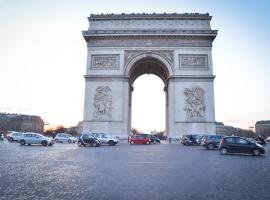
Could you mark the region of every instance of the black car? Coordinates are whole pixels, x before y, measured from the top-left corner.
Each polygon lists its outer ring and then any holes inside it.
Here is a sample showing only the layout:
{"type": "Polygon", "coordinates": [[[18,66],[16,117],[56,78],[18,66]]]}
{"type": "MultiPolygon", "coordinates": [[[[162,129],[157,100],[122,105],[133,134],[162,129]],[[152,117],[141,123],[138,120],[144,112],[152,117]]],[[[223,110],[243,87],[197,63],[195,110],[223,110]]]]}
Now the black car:
{"type": "Polygon", "coordinates": [[[87,133],[83,133],[85,134],[81,134],[79,138],[78,143],[77,143],[79,147],[84,146],[91,145],[89,146],[97,147],[101,145],[101,144],[100,140],[99,140],[93,136],[94,135],[87,133]]]}
{"type": "Polygon", "coordinates": [[[260,145],[247,139],[241,137],[235,136],[227,136],[229,137],[225,137],[220,141],[219,150],[221,154],[233,153],[248,154],[252,154],[257,156],[265,153],[265,149],[260,145]]]}
{"type": "Polygon", "coordinates": [[[207,135],[203,136],[203,137],[201,141],[201,145],[205,147],[205,148],[209,150],[214,150],[212,149],[218,148],[219,144],[221,140],[224,136],[222,135],[207,135]]]}

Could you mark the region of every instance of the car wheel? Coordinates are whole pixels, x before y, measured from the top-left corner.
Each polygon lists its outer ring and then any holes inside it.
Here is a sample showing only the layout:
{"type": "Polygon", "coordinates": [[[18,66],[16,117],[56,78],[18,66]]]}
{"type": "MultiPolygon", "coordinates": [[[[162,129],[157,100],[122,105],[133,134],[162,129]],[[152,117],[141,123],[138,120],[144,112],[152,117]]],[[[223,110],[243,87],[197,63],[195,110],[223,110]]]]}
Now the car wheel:
{"type": "Polygon", "coordinates": [[[93,147],[97,147],[97,143],[95,141],[92,145],[93,147]]]}
{"type": "Polygon", "coordinates": [[[151,143],[148,141],[145,143],[148,145],[151,143]]]}
{"type": "Polygon", "coordinates": [[[8,140],[9,142],[13,142],[13,138],[9,138],[8,140]]]}
{"type": "Polygon", "coordinates": [[[253,151],[253,155],[258,156],[261,154],[260,151],[261,150],[255,149],[253,151]]]}
{"type": "Polygon", "coordinates": [[[47,141],[42,141],[41,145],[42,143],[42,146],[47,146],[48,145],[47,141]]]}
{"type": "Polygon", "coordinates": [[[214,149],[214,145],[210,143],[210,144],[207,145],[207,149],[212,150],[214,149]]]}
{"type": "Polygon", "coordinates": [[[109,145],[111,146],[115,145],[114,141],[110,140],[112,141],[109,141],[109,145]]]}
{"type": "Polygon", "coordinates": [[[58,143],[60,141],[57,139],[55,139],[55,142],[58,143]]]}
{"type": "Polygon", "coordinates": [[[134,143],[134,141],[132,141],[129,143],[133,145],[134,143]]]}
{"type": "Polygon", "coordinates": [[[222,148],[221,147],[220,152],[222,155],[226,155],[228,153],[226,148],[222,148]]]}
{"type": "Polygon", "coordinates": [[[152,143],[156,144],[158,142],[154,140],[154,142],[152,143]]]}
{"type": "Polygon", "coordinates": [[[71,140],[69,138],[68,143],[71,143],[71,140]]]}
{"type": "Polygon", "coordinates": [[[21,140],[20,143],[21,145],[25,145],[26,141],[25,143],[25,140],[21,140]]]}

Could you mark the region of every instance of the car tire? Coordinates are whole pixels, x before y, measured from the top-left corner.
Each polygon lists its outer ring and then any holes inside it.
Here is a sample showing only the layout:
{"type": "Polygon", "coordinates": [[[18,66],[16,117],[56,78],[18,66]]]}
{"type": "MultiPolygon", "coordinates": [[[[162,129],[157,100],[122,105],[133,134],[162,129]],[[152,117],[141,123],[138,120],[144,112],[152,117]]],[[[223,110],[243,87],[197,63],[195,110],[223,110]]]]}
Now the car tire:
{"type": "Polygon", "coordinates": [[[97,143],[95,141],[92,145],[93,147],[97,147],[97,143]]]}
{"type": "Polygon", "coordinates": [[[20,144],[23,145],[25,145],[26,141],[25,143],[25,140],[20,140],[20,144]]]}
{"type": "Polygon", "coordinates": [[[151,143],[148,141],[147,140],[146,145],[149,145],[151,143]]]}
{"type": "Polygon", "coordinates": [[[132,141],[129,143],[133,145],[134,143],[134,141],[132,141]]]}
{"type": "Polygon", "coordinates": [[[221,147],[220,152],[222,155],[226,155],[228,152],[226,148],[222,148],[221,147]]]}
{"type": "Polygon", "coordinates": [[[158,142],[154,140],[153,143],[156,144],[158,142]]]}
{"type": "Polygon", "coordinates": [[[72,140],[68,139],[68,143],[71,143],[71,141],[72,140]]]}
{"type": "Polygon", "coordinates": [[[41,142],[42,146],[47,146],[48,144],[48,142],[47,141],[43,141],[41,142]]]}
{"type": "Polygon", "coordinates": [[[78,146],[79,147],[86,146],[80,141],[79,140],[77,144],[78,146]]]}
{"type": "Polygon", "coordinates": [[[209,150],[213,150],[214,148],[214,144],[211,143],[207,145],[207,149],[209,150]]]}
{"type": "Polygon", "coordinates": [[[114,141],[111,140],[107,143],[111,146],[114,146],[115,145],[114,141]]]}
{"type": "Polygon", "coordinates": [[[253,152],[254,157],[255,156],[259,156],[261,153],[259,149],[254,149],[253,152]]]}
{"type": "Polygon", "coordinates": [[[60,141],[57,139],[55,139],[55,142],[58,143],[60,141]]]}
{"type": "Polygon", "coordinates": [[[9,138],[8,140],[9,142],[13,142],[13,138],[9,138]]]}

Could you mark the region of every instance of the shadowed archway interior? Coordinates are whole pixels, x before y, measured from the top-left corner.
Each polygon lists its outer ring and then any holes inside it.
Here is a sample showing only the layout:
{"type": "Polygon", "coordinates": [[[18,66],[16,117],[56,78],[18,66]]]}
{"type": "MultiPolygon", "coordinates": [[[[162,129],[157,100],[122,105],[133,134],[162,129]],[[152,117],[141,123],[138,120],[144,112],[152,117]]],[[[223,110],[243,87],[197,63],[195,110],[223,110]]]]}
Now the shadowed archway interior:
{"type": "Polygon", "coordinates": [[[164,63],[163,63],[159,60],[155,58],[150,57],[146,57],[136,62],[131,69],[129,74],[131,86],[133,84],[136,79],[137,78],[142,75],[145,74],[152,74],[156,75],[161,78],[165,85],[166,85],[169,76],[169,72],[164,63]]]}

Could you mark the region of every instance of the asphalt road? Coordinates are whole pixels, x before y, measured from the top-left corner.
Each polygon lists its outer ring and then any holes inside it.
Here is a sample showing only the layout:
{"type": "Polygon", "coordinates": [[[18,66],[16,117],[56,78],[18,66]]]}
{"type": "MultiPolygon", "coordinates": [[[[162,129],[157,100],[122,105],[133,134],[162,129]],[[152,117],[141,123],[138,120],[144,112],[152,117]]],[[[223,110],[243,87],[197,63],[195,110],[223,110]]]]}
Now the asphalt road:
{"type": "Polygon", "coordinates": [[[21,146],[17,143],[0,142],[0,200],[86,200],[90,199],[134,200],[152,199],[157,200],[202,200],[206,199],[215,200],[236,200],[243,199],[270,200],[270,144],[266,148],[266,155],[257,157],[240,155],[220,155],[218,151],[208,151],[201,147],[188,147],[177,144],[131,145],[124,143],[115,146],[87,147],[79,147],[75,144],[56,144],[52,147],[32,146],[21,146]]]}

